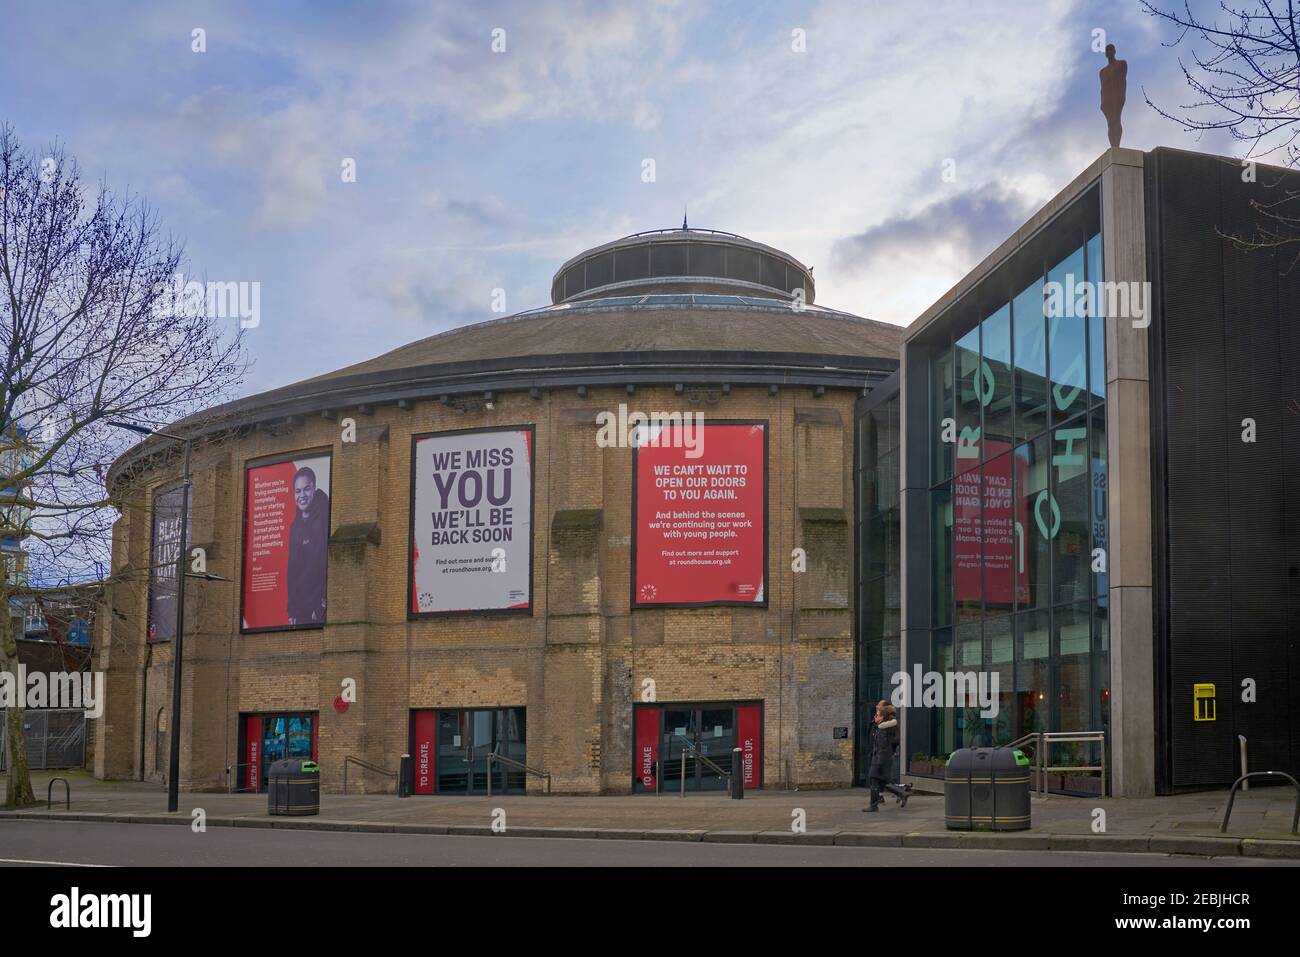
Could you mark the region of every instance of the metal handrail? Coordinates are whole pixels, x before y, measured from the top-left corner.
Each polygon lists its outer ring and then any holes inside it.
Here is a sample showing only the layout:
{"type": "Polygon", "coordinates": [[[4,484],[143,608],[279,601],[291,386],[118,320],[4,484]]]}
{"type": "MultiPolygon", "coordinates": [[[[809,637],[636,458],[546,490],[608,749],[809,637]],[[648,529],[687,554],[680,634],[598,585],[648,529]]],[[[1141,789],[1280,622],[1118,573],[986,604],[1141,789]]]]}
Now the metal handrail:
{"type": "Polygon", "coordinates": [[[1100,772],[1102,797],[1109,796],[1106,775],[1106,759],[1105,732],[1097,731],[1086,732],[1038,732],[1042,745],[1041,751],[1037,756],[1040,779],[1040,798],[1046,801],[1048,794],[1046,783],[1046,775],[1048,771],[1075,771],[1100,772]],[[1089,743],[1097,742],[1101,744],[1101,764],[1097,766],[1053,766],[1048,761],[1051,743],[1089,743]]]}
{"type": "Polygon", "coordinates": [[[682,232],[702,233],[712,235],[741,239],[747,238],[733,232],[701,227],[689,227],[684,230],[680,227],[668,227],[659,229],[645,230],[627,235],[620,239],[628,239],[651,235],[682,232]]]}
{"type": "Polygon", "coordinates": [[[998,747],[1013,749],[1020,747],[1026,744],[1032,743],[1036,746],[1041,743],[1039,740],[1041,732],[1031,732],[1015,740],[1004,745],[999,745],[998,747]]]}
{"type": "Polygon", "coordinates": [[[60,777],[54,777],[49,782],[47,788],[47,810],[51,809],[52,805],[52,791],[53,785],[57,782],[62,782],[65,787],[65,810],[70,810],[70,784],[66,778],[60,777]]]}
{"type": "Polygon", "coordinates": [[[999,747],[1013,749],[1032,744],[1034,748],[1034,758],[1031,774],[1036,775],[1038,800],[1047,800],[1046,774],[1050,771],[1078,771],[1099,772],[1102,784],[1102,796],[1109,796],[1106,778],[1106,763],[1105,732],[1031,732],[1013,741],[999,747]],[[1086,743],[1101,742],[1101,764],[1097,766],[1056,766],[1049,763],[1050,745],[1058,743],[1086,743]]]}
{"type": "Polygon", "coordinates": [[[346,795],[348,787],[348,767],[350,763],[356,764],[367,770],[397,779],[400,773],[396,771],[391,771],[352,756],[348,755],[344,757],[343,768],[343,794],[346,795]]]}
{"type": "Polygon", "coordinates": [[[506,764],[508,766],[532,775],[544,778],[546,782],[547,794],[551,793],[552,776],[548,771],[532,768],[523,763],[493,751],[487,755],[487,796],[492,796],[492,765],[494,761],[506,764]]]}
{"type": "Polygon", "coordinates": [[[708,758],[685,737],[674,732],[673,737],[681,737],[684,743],[684,747],[694,754],[697,760],[712,768],[717,774],[726,779],[731,778],[731,772],[724,771],[714,762],[708,758]]]}
{"type": "Polygon", "coordinates": [[[702,765],[711,769],[714,773],[724,780],[731,780],[732,771],[723,771],[711,758],[707,758],[702,753],[697,750],[692,749],[692,757],[702,765]]]}
{"type": "Polygon", "coordinates": [[[1296,788],[1297,795],[1295,807],[1293,813],[1293,820],[1291,832],[1294,835],[1300,835],[1300,785],[1294,777],[1286,772],[1276,771],[1264,771],[1244,774],[1237,779],[1231,788],[1223,819],[1219,828],[1220,833],[1226,832],[1238,787],[1249,778],[1256,777],[1278,776],[1287,778],[1296,788]]]}
{"type": "Polygon", "coordinates": [[[728,790],[730,790],[732,773],[724,770],[701,752],[694,745],[686,736],[673,732],[672,736],[682,739],[684,750],[682,754],[681,773],[681,794],[684,798],[686,791],[686,764],[685,760],[688,752],[699,762],[710,768],[723,779],[727,782],[728,790]]]}

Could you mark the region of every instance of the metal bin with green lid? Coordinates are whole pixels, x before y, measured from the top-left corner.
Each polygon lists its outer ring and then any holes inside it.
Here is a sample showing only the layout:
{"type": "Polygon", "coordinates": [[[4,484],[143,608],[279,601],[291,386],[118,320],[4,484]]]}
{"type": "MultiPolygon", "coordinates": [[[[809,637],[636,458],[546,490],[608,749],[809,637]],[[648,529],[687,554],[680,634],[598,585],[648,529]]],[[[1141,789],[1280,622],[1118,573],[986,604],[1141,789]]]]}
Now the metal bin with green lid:
{"type": "Polygon", "coordinates": [[[957,749],[951,756],[945,769],[945,825],[950,830],[1005,831],[1029,829],[1031,825],[1029,782],[1030,778],[1030,761],[1021,751],[1004,748],[957,749]]]}

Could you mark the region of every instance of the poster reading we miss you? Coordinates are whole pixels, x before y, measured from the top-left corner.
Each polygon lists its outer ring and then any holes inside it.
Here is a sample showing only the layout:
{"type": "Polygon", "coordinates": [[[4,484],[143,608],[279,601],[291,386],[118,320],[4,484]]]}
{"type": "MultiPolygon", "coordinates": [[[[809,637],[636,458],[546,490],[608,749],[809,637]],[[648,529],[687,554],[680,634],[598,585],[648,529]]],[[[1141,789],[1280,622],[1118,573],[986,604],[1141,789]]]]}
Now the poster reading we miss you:
{"type": "Polygon", "coordinates": [[[762,423],[705,423],[702,447],[679,440],[680,426],[667,426],[634,451],[635,524],[633,602],[638,606],[684,604],[761,604],[765,603],[766,529],[766,425],[762,423]]]}
{"type": "Polygon", "coordinates": [[[530,611],[533,438],[531,426],[509,429],[431,434],[413,438],[410,601],[409,611],[412,616],[478,611],[530,611]]]}

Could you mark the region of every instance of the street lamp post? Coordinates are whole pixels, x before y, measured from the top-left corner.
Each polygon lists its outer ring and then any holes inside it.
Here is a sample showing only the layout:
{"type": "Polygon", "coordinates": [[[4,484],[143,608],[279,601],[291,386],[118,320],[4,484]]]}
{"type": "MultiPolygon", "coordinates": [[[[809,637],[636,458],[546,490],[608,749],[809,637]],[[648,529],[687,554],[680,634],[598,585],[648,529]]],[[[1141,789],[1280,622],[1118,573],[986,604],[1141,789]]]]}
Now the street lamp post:
{"type": "Polygon", "coordinates": [[[126,429],[146,436],[155,435],[181,442],[183,446],[183,485],[180,533],[175,567],[176,589],[175,632],[173,638],[173,681],[170,732],[170,751],[168,777],[168,812],[178,811],[182,666],[186,575],[185,568],[190,489],[190,462],[191,442],[189,438],[124,422],[107,422],[112,426],[126,429]]]}

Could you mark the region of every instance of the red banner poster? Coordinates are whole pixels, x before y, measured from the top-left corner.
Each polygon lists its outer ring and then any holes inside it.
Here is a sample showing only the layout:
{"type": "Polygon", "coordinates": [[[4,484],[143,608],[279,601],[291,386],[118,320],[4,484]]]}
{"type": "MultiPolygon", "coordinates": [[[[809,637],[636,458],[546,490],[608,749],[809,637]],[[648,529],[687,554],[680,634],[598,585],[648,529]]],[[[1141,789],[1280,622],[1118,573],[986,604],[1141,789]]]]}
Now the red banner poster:
{"type": "Polygon", "coordinates": [[[258,716],[248,716],[246,720],[246,751],[245,755],[246,773],[246,789],[251,792],[256,792],[260,791],[262,752],[262,718],[258,716]]]}
{"type": "Polygon", "coordinates": [[[986,606],[1010,610],[1015,600],[1027,600],[1028,578],[1017,536],[1016,522],[1023,528],[1028,515],[1023,495],[1017,507],[1013,499],[1013,472],[1017,488],[1024,489],[1027,478],[1027,468],[1024,458],[1011,453],[1010,443],[987,439],[986,452],[990,457],[981,470],[978,466],[954,478],[952,487],[954,595],[958,602],[979,602],[983,580],[983,601],[986,606]]]}
{"type": "Polygon", "coordinates": [[[634,454],[634,498],[635,504],[633,604],[637,606],[730,604],[765,605],[766,533],[766,427],[764,423],[706,423],[695,426],[667,425],[643,437],[634,454]]]}
{"type": "Polygon", "coordinates": [[[634,756],[636,780],[647,790],[653,792],[656,787],[655,767],[659,756],[661,707],[657,706],[635,706],[635,735],[634,756]]]}
{"type": "Polygon", "coordinates": [[[436,710],[419,710],[415,714],[414,750],[412,754],[414,770],[413,794],[433,794],[435,790],[435,777],[437,714],[436,710]]]}
{"type": "Polygon", "coordinates": [[[242,629],[247,631],[324,625],[326,612],[328,538],[330,533],[330,458],[327,454],[248,468],[245,477],[245,516],[242,588],[242,629]]]}
{"type": "Polygon", "coordinates": [[[760,787],[762,778],[762,710],[760,704],[737,706],[737,740],[742,752],[741,756],[743,785],[745,789],[760,787]]]}

